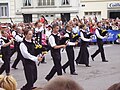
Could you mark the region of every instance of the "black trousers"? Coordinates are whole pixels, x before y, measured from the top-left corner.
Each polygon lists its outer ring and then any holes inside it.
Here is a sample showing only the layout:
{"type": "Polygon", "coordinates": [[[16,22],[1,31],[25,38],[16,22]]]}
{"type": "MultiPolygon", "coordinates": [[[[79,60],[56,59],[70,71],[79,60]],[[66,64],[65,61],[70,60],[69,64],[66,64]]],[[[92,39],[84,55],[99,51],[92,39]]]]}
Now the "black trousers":
{"type": "Polygon", "coordinates": [[[20,49],[18,47],[17,52],[17,57],[12,66],[14,68],[16,68],[17,64],[18,64],[22,57],[20,53],[20,49]]]}
{"type": "Polygon", "coordinates": [[[66,69],[69,65],[70,67],[70,73],[73,74],[71,73],[75,72],[74,57],[74,52],[73,47],[66,47],[67,57],[68,55],[68,61],[61,67],[64,69],[66,69]]]}
{"type": "Polygon", "coordinates": [[[53,77],[56,72],[57,72],[57,75],[62,75],[62,71],[61,62],[61,56],[60,52],[51,52],[51,53],[53,60],[54,65],[51,70],[50,72],[46,77],[47,80],[49,80],[53,77]]]}
{"type": "Polygon", "coordinates": [[[23,86],[21,90],[32,90],[32,88],[37,79],[37,68],[35,62],[30,63],[32,62],[29,63],[28,61],[22,60],[23,61],[24,71],[27,83],[23,86]]]}
{"type": "Polygon", "coordinates": [[[97,42],[98,46],[98,50],[96,50],[96,52],[92,55],[91,55],[93,58],[99,54],[100,52],[101,54],[102,61],[106,60],[104,52],[103,43],[103,42],[104,41],[100,40],[98,41],[97,42]]]}
{"type": "Polygon", "coordinates": [[[6,74],[9,74],[10,72],[10,54],[6,54],[8,53],[4,54],[6,53],[2,54],[2,59],[4,62],[0,69],[0,73],[1,75],[4,71],[5,69],[6,74]]]}
{"type": "Polygon", "coordinates": [[[13,54],[17,51],[19,47],[18,48],[18,44],[15,40],[14,44],[14,48],[11,50],[11,54],[10,56],[11,58],[13,54]]]}

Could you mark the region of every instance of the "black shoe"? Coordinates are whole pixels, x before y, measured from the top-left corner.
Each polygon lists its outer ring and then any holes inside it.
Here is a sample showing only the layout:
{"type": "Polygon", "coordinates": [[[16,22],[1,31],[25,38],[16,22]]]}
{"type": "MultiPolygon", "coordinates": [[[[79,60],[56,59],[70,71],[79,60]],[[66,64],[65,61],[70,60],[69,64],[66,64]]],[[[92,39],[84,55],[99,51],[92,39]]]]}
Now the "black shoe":
{"type": "Polygon", "coordinates": [[[32,87],[32,89],[36,89],[38,87],[32,87]]]}
{"type": "Polygon", "coordinates": [[[93,62],[94,60],[94,59],[92,55],[91,56],[93,62]]]}
{"type": "Polygon", "coordinates": [[[74,72],[72,73],[70,74],[72,75],[79,75],[75,72],[74,72]]]}
{"type": "Polygon", "coordinates": [[[76,66],[77,65],[80,63],[76,62],[76,66]]]}
{"type": "Polygon", "coordinates": [[[66,69],[64,68],[63,67],[63,72],[66,73],[66,69]]]}
{"type": "Polygon", "coordinates": [[[92,67],[90,65],[86,65],[86,67],[92,67]]]}
{"type": "Polygon", "coordinates": [[[108,62],[108,60],[102,60],[102,62],[108,62]]]}
{"type": "Polygon", "coordinates": [[[47,75],[45,78],[48,82],[50,79],[48,79],[47,75]]]}
{"type": "Polygon", "coordinates": [[[17,69],[19,68],[13,67],[11,68],[16,69],[17,69]]]}
{"type": "Polygon", "coordinates": [[[45,62],[41,62],[42,64],[46,64],[48,62],[43,61],[45,62]]]}

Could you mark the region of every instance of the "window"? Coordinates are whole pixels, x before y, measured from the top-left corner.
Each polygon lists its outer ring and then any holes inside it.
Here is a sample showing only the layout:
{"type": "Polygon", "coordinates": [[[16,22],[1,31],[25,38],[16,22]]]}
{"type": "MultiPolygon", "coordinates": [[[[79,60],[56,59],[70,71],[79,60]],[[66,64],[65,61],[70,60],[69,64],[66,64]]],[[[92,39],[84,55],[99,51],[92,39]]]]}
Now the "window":
{"type": "Polygon", "coordinates": [[[47,17],[49,17],[49,15],[44,15],[47,17]]]}
{"type": "Polygon", "coordinates": [[[69,0],[62,0],[62,5],[70,5],[70,4],[69,0]]]}
{"type": "Polygon", "coordinates": [[[54,5],[55,1],[54,3],[54,0],[38,0],[38,6],[47,6],[54,5]]]}
{"type": "Polygon", "coordinates": [[[31,6],[31,0],[24,0],[23,5],[24,6],[31,6]]]}
{"type": "Polygon", "coordinates": [[[85,12],[85,15],[88,15],[88,12],[85,12]]]}
{"type": "Polygon", "coordinates": [[[85,5],[80,5],[83,7],[85,7],[85,5]]]}
{"type": "Polygon", "coordinates": [[[51,17],[54,17],[54,15],[51,15],[51,17]]]}
{"type": "Polygon", "coordinates": [[[9,13],[8,10],[8,3],[2,3],[4,4],[0,3],[0,17],[8,17],[9,13]]]}

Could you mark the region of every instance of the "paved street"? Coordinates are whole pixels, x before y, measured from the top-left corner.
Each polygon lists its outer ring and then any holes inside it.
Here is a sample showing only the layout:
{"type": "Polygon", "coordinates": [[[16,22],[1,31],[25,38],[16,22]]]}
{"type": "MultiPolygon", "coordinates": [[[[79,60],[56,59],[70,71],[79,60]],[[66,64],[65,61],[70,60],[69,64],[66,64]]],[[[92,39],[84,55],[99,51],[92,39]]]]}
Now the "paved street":
{"type": "MultiPolygon", "coordinates": [[[[115,83],[120,82],[120,45],[113,45],[109,44],[111,45],[106,45],[104,46],[105,50],[106,57],[109,62],[102,62],[99,54],[95,59],[95,61],[92,61],[90,57],[90,65],[93,67],[85,67],[85,65],[80,65],[76,66],[76,72],[80,75],[74,76],[70,75],[69,72],[69,68],[67,68],[67,73],[63,75],[67,75],[68,77],[72,77],[74,79],[82,86],[83,86],[84,90],[107,90],[107,88],[111,85],[115,83]]],[[[46,56],[46,58],[47,64],[40,64],[40,66],[38,68],[38,79],[35,85],[36,86],[38,86],[43,87],[47,82],[44,78],[51,69],[53,65],[50,54],[48,53],[46,56]]],[[[25,80],[23,69],[21,62],[20,62],[18,66],[19,69],[17,70],[11,69],[11,73],[15,78],[16,79],[18,84],[18,88],[20,88],[24,85],[26,81],[25,80]]],[[[97,48],[97,46],[95,45],[93,45],[89,47],[89,52],[90,54],[94,53],[97,48]]],[[[62,53],[62,64],[64,64],[65,63],[67,59],[65,51],[63,52],[62,53]]],[[[79,48],[75,48],[75,56],[77,57],[79,50],[79,48]]],[[[11,59],[14,59],[14,55],[13,58],[11,59]]],[[[12,61],[13,63],[13,60],[12,61]]]]}

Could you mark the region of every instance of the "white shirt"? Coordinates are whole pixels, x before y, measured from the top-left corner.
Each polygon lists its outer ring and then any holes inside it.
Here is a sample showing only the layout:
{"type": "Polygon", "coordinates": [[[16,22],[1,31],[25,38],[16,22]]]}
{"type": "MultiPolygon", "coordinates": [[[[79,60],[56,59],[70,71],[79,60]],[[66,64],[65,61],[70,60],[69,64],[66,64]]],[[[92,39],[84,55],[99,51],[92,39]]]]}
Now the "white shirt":
{"type": "Polygon", "coordinates": [[[43,31],[45,29],[43,27],[37,28],[39,27],[35,28],[35,33],[37,33],[43,31]]]}
{"type": "Polygon", "coordinates": [[[29,59],[35,62],[39,61],[38,60],[38,57],[34,56],[29,53],[27,48],[25,44],[22,42],[20,45],[20,49],[21,53],[25,59],[29,59]]]}
{"type": "MultiPolygon", "coordinates": [[[[0,39],[0,49],[1,49],[1,47],[6,43],[4,41],[3,39],[6,39],[7,40],[7,38],[2,36],[2,35],[0,39]],[[2,39],[2,38],[4,38],[2,39]]],[[[9,41],[10,41],[10,40],[9,41]]]]}
{"type": "Polygon", "coordinates": [[[82,40],[88,42],[92,40],[90,39],[85,38],[83,32],[80,32],[81,38],[82,40]]]}
{"type": "Polygon", "coordinates": [[[16,34],[15,39],[17,42],[22,42],[23,40],[23,38],[18,35],[17,36],[16,34]]]}
{"type": "Polygon", "coordinates": [[[13,31],[12,34],[13,37],[17,36],[16,35],[16,31],[13,31]]]}
{"type": "Polygon", "coordinates": [[[104,39],[106,37],[101,36],[97,28],[95,31],[96,36],[101,39],[104,39]]]}
{"type": "Polygon", "coordinates": [[[46,28],[46,36],[47,38],[51,35],[52,29],[51,30],[47,30],[46,28]]]}
{"type": "Polygon", "coordinates": [[[56,46],[55,39],[53,35],[52,34],[49,38],[49,42],[51,47],[52,47],[56,46]]]}

